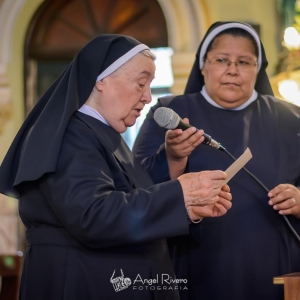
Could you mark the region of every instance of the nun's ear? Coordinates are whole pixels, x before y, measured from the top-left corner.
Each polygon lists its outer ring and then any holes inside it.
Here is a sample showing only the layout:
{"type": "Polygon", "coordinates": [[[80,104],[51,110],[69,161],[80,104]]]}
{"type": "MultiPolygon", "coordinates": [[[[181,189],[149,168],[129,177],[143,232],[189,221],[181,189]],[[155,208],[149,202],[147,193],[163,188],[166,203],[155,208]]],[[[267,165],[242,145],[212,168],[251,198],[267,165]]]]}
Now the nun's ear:
{"type": "Polygon", "coordinates": [[[96,80],[95,86],[98,91],[101,91],[103,89],[104,83],[102,78],[101,80],[97,81],[96,80]]]}
{"type": "Polygon", "coordinates": [[[204,76],[204,67],[203,65],[202,69],[199,68],[200,73],[204,76]]]}

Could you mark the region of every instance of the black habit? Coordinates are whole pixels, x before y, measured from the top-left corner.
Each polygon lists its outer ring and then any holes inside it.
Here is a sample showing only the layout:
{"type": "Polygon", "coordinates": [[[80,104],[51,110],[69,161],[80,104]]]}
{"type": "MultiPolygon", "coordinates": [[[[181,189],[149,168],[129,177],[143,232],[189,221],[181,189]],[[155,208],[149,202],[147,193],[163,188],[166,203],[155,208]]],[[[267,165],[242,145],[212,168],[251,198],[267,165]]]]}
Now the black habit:
{"type": "Polygon", "coordinates": [[[27,238],[28,244],[22,277],[20,300],[61,299],[71,300],[128,299],[178,299],[178,290],[173,284],[161,284],[162,273],[174,278],[172,265],[164,238],[187,233],[188,227],[181,186],[177,180],[154,186],[148,174],[135,159],[120,135],[110,127],[92,117],[76,112],[67,126],[55,172],[47,174],[35,182],[29,182],[18,185],[20,215],[27,229],[27,238]],[[115,291],[111,279],[122,276],[131,280],[131,285],[119,291],[115,291]],[[159,280],[158,284],[161,288],[151,290],[149,284],[142,284],[140,279],[156,279],[158,275],[159,280]]]}
{"type": "Polygon", "coordinates": [[[88,100],[99,75],[110,74],[139,52],[150,48],[131,37],[114,34],[108,34],[97,37],[87,44],[76,56],[72,62],[41,98],[26,119],[14,140],[0,168],[0,192],[19,199],[19,210],[21,218],[27,229],[26,235],[28,244],[23,269],[20,294],[20,300],[44,300],[155,299],[178,299],[178,292],[174,283],[173,269],[164,238],[188,233],[188,224],[181,185],[177,180],[154,186],[146,171],[137,162],[119,134],[101,121],[76,111],[88,100]]]}
{"type": "MultiPolygon", "coordinates": [[[[269,199],[265,190],[259,185],[244,171],[240,171],[229,183],[233,199],[233,205],[226,215],[219,218],[205,218],[201,223],[193,225],[194,236],[198,243],[193,242],[188,238],[171,249],[177,276],[188,278],[189,291],[181,291],[182,299],[199,300],[283,300],[283,286],[273,285],[273,277],[292,272],[300,272],[300,244],[279,214],[268,203],[269,199]]],[[[257,177],[270,189],[281,183],[288,183],[300,187],[300,107],[278,100],[271,96],[258,96],[257,100],[244,109],[236,111],[217,108],[208,103],[199,92],[198,93],[175,97],[168,105],[183,118],[188,117],[191,125],[202,129],[220,143],[235,157],[239,157],[248,146],[254,156],[246,165],[247,169],[257,177]]],[[[136,157],[144,163],[155,182],[162,182],[168,178],[168,173],[164,145],[165,129],[159,127],[152,118],[156,108],[163,105],[160,101],[149,112],[137,138],[133,151],[136,157]],[[156,160],[161,160],[161,164],[152,164],[156,160]]],[[[226,153],[202,144],[195,149],[189,157],[188,164],[189,171],[194,172],[205,170],[226,170],[233,161],[226,153]]],[[[300,220],[292,216],[288,216],[291,222],[300,235],[300,220]]]]}

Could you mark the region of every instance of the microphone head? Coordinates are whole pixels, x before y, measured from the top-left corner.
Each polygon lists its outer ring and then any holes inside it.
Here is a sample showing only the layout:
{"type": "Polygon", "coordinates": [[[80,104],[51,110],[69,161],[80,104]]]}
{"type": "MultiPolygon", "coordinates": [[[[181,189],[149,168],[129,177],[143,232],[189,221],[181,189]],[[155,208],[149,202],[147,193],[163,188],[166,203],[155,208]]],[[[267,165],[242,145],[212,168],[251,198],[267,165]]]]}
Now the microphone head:
{"type": "Polygon", "coordinates": [[[180,119],[179,115],[175,113],[172,109],[164,107],[158,107],[154,113],[154,119],[159,126],[168,129],[174,129],[178,126],[180,119]]]}

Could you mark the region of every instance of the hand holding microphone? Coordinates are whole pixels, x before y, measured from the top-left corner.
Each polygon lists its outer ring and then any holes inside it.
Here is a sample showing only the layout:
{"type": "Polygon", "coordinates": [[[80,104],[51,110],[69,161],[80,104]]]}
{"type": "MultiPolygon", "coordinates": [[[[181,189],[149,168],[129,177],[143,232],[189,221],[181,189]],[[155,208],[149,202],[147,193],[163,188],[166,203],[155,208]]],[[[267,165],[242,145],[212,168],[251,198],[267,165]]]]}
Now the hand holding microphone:
{"type": "MultiPolygon", "coordinates": [[[[164,128],[173,130],[176,129],[180,129],[184,130],[184,131],[192,126],[181,119],[178,114],[175,113],[172,109],[164,107],[159,107],[154,113],[154,119],[158,125],[164,128]]],[[[214,148],[224,151],[225,149],[222,145],[213,139],[207,134],[204,133],[202,134],[204,138],[202,142],[204,144],[209,145],[214,148]]]]}
{"type": "MultiPolygon", "coordinates": [[[[196,127],[191,127],[184,131],[180,130],[168,130],[165,135],[165,148],[169,170],[170,178],[175,179],[182,174],[183,174],[187,164],[188,158],[190,154],[198,145],[202,143],[204,139],[203,134],[203,130],[197,131],[196,127]]],[[[188,123],[188,119],[184,119],[185,122],[188,123]]]]}
{"type": "MultiPolygon", "coordinates": [[[[167,130],[165,137],[165,147],[168,154],[174,159],[180,159],[186,157],[200,144],[204,141],[203,133],[204,134],[203,130],[198,130],[194,127],[190,126],[189,128],[183,131],[181,130],[167,130]]],[[[182,119],[186,124],[190,124],[188,119],[182,119]]]]}
{"type": "Polygon", "coordinates": [[[203,143],[220,150],[226,150],[219,143],[214,140],[208,135],[203,132],[203,130],[198,130],[194,127],[189,124],[187,118],[185,123],[172,109],[164,107],[159,107],[154,113],[154,119],[158,125],[164,128],[174,130],[172,131],[168,130],[165,137],[165,148],[168,162],[170,177],[172,179],[176,178],[181,175],[184,171],[187,164],[188,156],[199,144],[203,143]],[[174,129],[180,129],[184,131],[179,132],[174,129]]]}
{"type": "Polygon", "coordinates": [[[168,129],[165,139],[165,147],[168,161],[170,177],[173,179],[177,178],[181,184],[183,191],[185,206],[189,208],[188,213],[191,220],[195,221],[204,217],[214,217],[224,215],[232,206],[231,202],[232,198],[228,185],[224,184],[227,175],[221,171],[204,171],[200,172],[183,174],[187,161],[188,156],[199,144],[203,143],[211,146],[217,149],[225,149],[202,130],[198,130],[190,125],[187,119],[181,119],[171,108],[161,107],[154,112],[154,120],[162,127],[168,129]],[[184,131],[178,133],[175,129],[180,129],[184,131]]]}

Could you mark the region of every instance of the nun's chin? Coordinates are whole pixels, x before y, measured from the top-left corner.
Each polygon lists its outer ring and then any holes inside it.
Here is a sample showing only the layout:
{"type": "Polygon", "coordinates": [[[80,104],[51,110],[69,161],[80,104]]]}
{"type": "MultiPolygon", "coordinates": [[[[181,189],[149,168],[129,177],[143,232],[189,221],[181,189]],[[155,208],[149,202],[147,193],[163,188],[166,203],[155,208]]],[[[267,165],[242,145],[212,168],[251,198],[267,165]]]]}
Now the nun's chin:
{"type": "Polygon", "coordinates": [[[126,132],[127,128],[126,126],[125,130],[120,131],[116,131],[121,134],[125,132],[126,132]]]}
{"type": "Polygon", "coordinates": [[[125,118],[124,121],[124,125],[127,127],[132,127],[136,123],[138,116],[130,114],[130,115],[125,118]]]}
{"type": "Polygon", "coordinates": [[[121,134],[122,133],[123,133],[128,129],[126,128],[131,127],[137,122],[133,121],[135,122],[130,122],[129,124],[129,122],[121,124],[118,124],[118,126],[111,126],[114,130],[121,134]]]}
{"type": "Polygon", "coordinates": [[[113,128],[116,132],[120,133],[120,134],[125,132],[127,130],[127,126],[116,126],[118,127],[113,127],[113,128]]]}
{"type": "Polygon", "coordinates": [[[126,118],[115,120],[114,120],[110,122],[109,123],[112,128],[119,133],[124,133],[127,129],[128,127],[132,127],[136,123],[138,116],[135,114],[130,114],[125,117],[126,118]]]}

